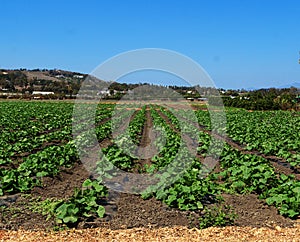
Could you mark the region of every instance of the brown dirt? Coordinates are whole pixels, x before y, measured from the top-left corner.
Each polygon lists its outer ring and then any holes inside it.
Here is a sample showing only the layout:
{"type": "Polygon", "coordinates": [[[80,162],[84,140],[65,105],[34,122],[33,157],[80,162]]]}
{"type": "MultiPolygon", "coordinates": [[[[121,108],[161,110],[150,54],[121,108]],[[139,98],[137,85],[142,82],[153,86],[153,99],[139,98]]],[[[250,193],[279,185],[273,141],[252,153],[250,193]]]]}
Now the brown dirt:
{"type": "Polygon", "coordinates": [[[294,225],[295,221],[292,220],[279,215],[278,211],[275,207],[269,206],[262,200],[259,200],[255,194],[241,195],[236,195],[222,194],[225,201],[225,204],[230,205],[238,216],[235,221],[235,225],[240,226],[265,227],[273,228],[277,226],[287,227],[291,227],[294,225]]]}
{"type": "Polygon", "coordinates": [[[43,200],[50,197],[52,198],[65,199],[69,198],[74,193],[74,189],[81,186],[85,179],[89,178],[89,174],[86,170],[83,165],[79,163],[75,163],[71,169],[65,169],[61,172],[55,177],[43,177],[42,179],[43,187],[36,187],[31,191],[31,195],[43,198],[43,200]]]}
{"type": "MultiPolygon", "coordinates": [[[[146,119],[143,130],[142,135],[142,137],[140,141],[140,147],[147,147],[151,142],[152,137],[151,136],[150,131],[153,126],[153,124],[151,116],[149,111],[147,108],[146,113],[146,119]]],[[[136,165],[133,170],[133,172],[140,172],[144,171],[145,164],[146,165],[151,165],[152,162],[150,158],[149,158],[145,159],[142,159],[138,160],[136,165]]],[[[149,156],[149,154],[145,154],[146,156],[147,157],[149,156]]]]}
{"type": "Polygon", "coordinates": [[[149,227],[153,228],[168,227],[178,225],[185,226],[189,226],[189,221],[186,214],[188,213],[169,208],[165,205],[158,201],[153,198],[147,200],[143,200],[140,196],[136,195],[128,194],[121,194],[116,203],[118,209],[115,215],[107,224],[110,229],[123,229],[143,227],[149,227]]]}
{"type": "MultiPolygon", "coordinates": [[[[45,177],[42,179],[43,187],[35,187],[31,192],[29,197],[19,194],[15,202],[10,203],[6,203],[7,207],[1,207],[2,216],[0,218],[0,229],[11,229],[13,230],[21,228],[34,230],[37,229],[51,229],[55,224],[53,219],[46,221],[46,217],[38,213],[34,213],[29,207],[34,200],[39,198],[43,200],[47,198],[66,199],[72,195],[74,191],[75,187],[81,187],[82,182],[86,179],[89,175],[82,165],[83,164],[76,163],[73,167],[69,169],[65,169],[59,174],[55,177],[45,177]]],[[[0,201],[5,197],[0,197],[0,201]]]]}

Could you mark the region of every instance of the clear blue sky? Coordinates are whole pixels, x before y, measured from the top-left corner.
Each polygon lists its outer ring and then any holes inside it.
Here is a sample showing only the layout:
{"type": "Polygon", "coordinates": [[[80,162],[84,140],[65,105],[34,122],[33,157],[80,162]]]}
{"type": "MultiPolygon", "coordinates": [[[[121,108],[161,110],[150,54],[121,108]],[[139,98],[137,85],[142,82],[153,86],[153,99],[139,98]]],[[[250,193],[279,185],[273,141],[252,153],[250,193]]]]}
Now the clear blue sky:
{"type": "Polygon", "coordinates": [[[102,62],[111,57],[122,52],[140,48],[163,48],[173,50],[188,56],[198,62],[210,75],[218,87],[229,88],[265,87],[286,85],[295,82],[300,82],[300,66],[298,62],[300,47],[300,0],[212,0],[208,1],[135,0],[102,1],[98,0],[34,0],[2,0],[0,19],[1,26],[0,43],[0,68],[56,68],[89,73],[102,62]]]}

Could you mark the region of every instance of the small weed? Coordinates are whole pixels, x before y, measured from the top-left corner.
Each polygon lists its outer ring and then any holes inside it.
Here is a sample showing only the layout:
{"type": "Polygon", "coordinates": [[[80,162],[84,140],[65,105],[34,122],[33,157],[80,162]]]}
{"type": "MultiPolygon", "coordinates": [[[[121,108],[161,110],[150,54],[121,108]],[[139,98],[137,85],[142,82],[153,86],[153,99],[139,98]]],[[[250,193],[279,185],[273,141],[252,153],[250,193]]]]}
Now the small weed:
{"type": "Polygon", "coordinates": [[[41,202],[40,198],[35,198],[30,201],[29,209],[33,211],[34,212],[42,214],[43,216],[47,216],[46,220],[47,222],[50,218],[55,216],[55,210],[56,208],[63,200],[60,199],[48,198],[42,201],[41,202]]]}
{"type": "Polygon", "coordinates": [[[204,211],[204,215],[200,218],[199,219],[199,225],[200,229],[203,229],[212,226],[223,226],[232,225],[237,216],[232,210],[230,206],[227,206],[217,205],[210,208],[205,208],[204,211]]]}

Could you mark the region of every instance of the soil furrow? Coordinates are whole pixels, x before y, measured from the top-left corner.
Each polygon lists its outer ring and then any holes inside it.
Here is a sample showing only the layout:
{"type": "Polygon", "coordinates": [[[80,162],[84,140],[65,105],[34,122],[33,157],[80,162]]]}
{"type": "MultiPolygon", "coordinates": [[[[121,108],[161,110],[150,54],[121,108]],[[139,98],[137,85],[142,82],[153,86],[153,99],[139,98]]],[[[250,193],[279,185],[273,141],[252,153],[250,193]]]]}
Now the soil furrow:
{"type": "Polygon", "coordinates": [[[145,148],[147,149],[142,149],[146,152],[144,154],[140,154],[143,156],[141,157],[147,157],[144,159],[139,159],[136,163],[135,167],[133,168],[133,172],[144,172],[145,166],[146,165],[150,166],[152,163],[150,156],[151,157],[152,156],[151,151],[154,151],[146,148],[147,147],[149,147],[151,143],[152,140],[153,142],[153,136],[151,132],[153,125],[152,119],[150,114],[149,110],[146,110],[146,120],[144,124],[142,135],[142,137],[139,143],[140,147],[145,148]]]}

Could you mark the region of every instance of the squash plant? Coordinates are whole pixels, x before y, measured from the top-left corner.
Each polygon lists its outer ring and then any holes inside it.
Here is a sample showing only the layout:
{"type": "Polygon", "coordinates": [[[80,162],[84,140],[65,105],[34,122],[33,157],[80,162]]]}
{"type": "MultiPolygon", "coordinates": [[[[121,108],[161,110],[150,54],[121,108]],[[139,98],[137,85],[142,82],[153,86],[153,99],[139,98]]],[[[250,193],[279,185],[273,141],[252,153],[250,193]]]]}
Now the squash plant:
{"type": "Polygon", "coordinates": [[[94,216],[100,217],[104,217],[105,212],[105,208],[100,204],[107,195],[108,197],[108,190],[105,186],[101,184],[96,180],[87,179],[83,183],[81,189],[76,189],[73,196],[67,201],[63,201],[57,204],[54,210],[54,214],[56,218],[57,223],[63,223],[69,225],[75,224],[82,217],[88,218],[94,216]]]}

